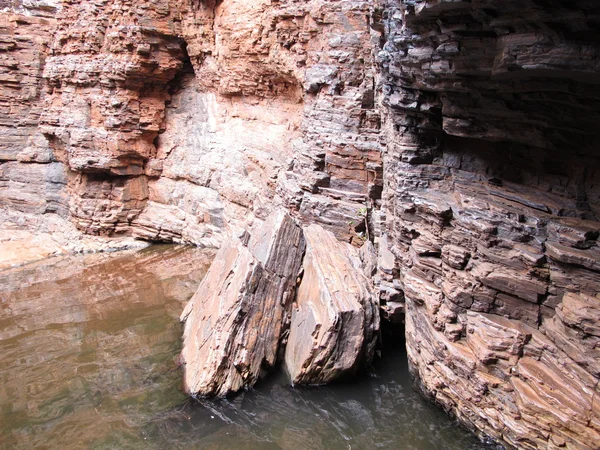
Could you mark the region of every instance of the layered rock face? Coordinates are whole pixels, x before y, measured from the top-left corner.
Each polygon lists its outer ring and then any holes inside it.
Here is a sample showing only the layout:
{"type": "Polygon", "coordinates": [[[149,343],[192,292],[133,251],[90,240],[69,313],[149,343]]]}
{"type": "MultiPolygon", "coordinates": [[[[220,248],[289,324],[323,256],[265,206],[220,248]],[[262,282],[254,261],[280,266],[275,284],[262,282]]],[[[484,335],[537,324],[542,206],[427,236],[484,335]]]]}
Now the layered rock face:
{"type": "MultiPolygon", "coordinates": [[[[288,315],[316,319],[309,339],[291,319],[290,346],[361,349],[362,355],[306,354],[287,358],[296,382],[324,382],[323,368],[352,372],[356,361],[369,359],[377,326],[376,303],[367,279],[373,275],[372,259],[365,277],[357,273],[355,251],[336,243],[321,229],[314,237],[307,227],[308,250],[297,305],[291,306],[292,267],[285,275],[267,266],[271,253],[252,241],[244,243],[245,231],[282,207],[304,225],[317,222],[341,240],[359,245],[367,235],[377,243],[376,282],[385,317],[398,324],[405,315],[410,366],[423,391],[469,426],[508,445],[523,448],[593,448],[600,439],[599,385],[600,253],[600,158],[596,145],[600,137],[599,8],[594,0],[555,1],[529,0],[380,0],[373,2],[354,0],[225,0],[91,1],[0,0],[0,219],[2,226],[55,233],[67,229],[63,241],[79,233],[118,236],[218,247],[229,240],[195,302],[227,307],[212,317],[192,308],[195,337],[207,325],[219,330],[243,324],[223,357],[225,334],[203,337],[208,345],[191,351],[188,361],[211,361],[205,376],[187,377],[192,393],[221,394],[253,383],[281,357],[288,315]],[[247,333],[261,314],[260,298],[271,304],[273,314],[263,326],[266,348],[247,333]],[[236,285],[223,284],[235,266],[236,285]],[[353,268],[349,283],[338,273],[353,268]]],[[[262,238],[281,257],[282,245],[266,228],[262,238]]],[[[292,254],[301,253],[302,244],[292,238],[292,254]]]]}
{"type": "Polygon", "coordinates": [[[0,207],[18,214],[28,213],[39,215],[46,213],[65,214],[66,196],[64,192],[67,181],[64,167],[54,159],[47,143],[37,127],[43,111],[44,84],[42,74],[48,54],[60,1],[33,1],[24,3],[19,1],[2,1],[0,5],[0,88],[0,207]]]}
{"type": "Polygon", "coordinates": [[[278,210],[263,223],[257,225],[241,239],[225,243],[218,252],[208,273],[181,315],[185,325],[182,359],[185,374],[184,383],[186,391],[195,396],[223,396],[252,386],[279,362],[283,362],[293,384],[324,384],[355,373],[371,362],[378,336],[379,326],[378,303],[363,272],[363,264],[356,249],[348,244],[337,241],[333,233],[315,224],[303,229],[283,210],[278,210]]]}
{"type": "Polygon", "coordinates": [[[600,281],[598,239],[600,228],[600,156],[597,151],[600,87],[597,38],[600,9],[595,2],[484,1],[478,2],[382,1],[380,26],[386,41],[377,59],[382,72],[381,99],[387,145],[384,157],[384,200],[386,240],[395,262],[385,264],[386,273],[395,272],[399,297],[405,296],[407,344],[411,368],[423,391],[470,426],[511,446],[522,448],[595,448],[600,440],[600,419],[597,322],[600,318],[600,281]]]}
{"type": "Polygon", "coordinates": [[[184,381],[185,388],[190,394],[203,396],[222,395],[238,391],[245,386],[252,386],[276,364],[283,333],[289,323],[289,310],[293,297],[305,247],[305,241],[300,227],[284,211],[279,211],[253,231],[248,244],[237,240],[224,244],[217,254],[214,262],[195,295],[189,302],[182,316],[182,320],[186,320],[182,356],[185,374],[184,381]]]}
{"type": "Polygon", "coordinates": [[[355,248],[346,243],[338,242],[333,234],[315,224],[304,229],[306,252],[303,263],[303,276],[292,312],[290,331],[285,354],[285,367],[293,384],[324,384],[355,373],[371,361],[377,341],[379,328],[379,316],[378,305],[367,278],[362,271],[363,265],[355,248]]]}
{"type": "Polygon", "coordinates": [[[37,215],[56,211],[73,222],[84,233],[105,235],[126,234],[150,240],[183,242],[219,247],[225,234],[238,234],[256,218],[264,220],[276,205],[286,204],[298,217],[323,224],[345,240],[354,240],[364,227],[357,212],[369,202],[369,209],[377,210],[382,183],[379,144],[379,115],[374,103],[371,33],[368,27],[369,3],[357,1],[259,2],[173,1],[133,2],[124,0],[73,2],[15,0],[1,5],[7,13],[3,35],[11,58],[5,59],[6,110],[10,117],[0,157],[3,163],[1,178],[11,188],[2,195],[2,205],[28,210],[37,215]],[[46,165],[25,167],[16,162],[40,162],[46,165]],[[31,27],[42,28],[41,34],[31,35],[31,27]]]}

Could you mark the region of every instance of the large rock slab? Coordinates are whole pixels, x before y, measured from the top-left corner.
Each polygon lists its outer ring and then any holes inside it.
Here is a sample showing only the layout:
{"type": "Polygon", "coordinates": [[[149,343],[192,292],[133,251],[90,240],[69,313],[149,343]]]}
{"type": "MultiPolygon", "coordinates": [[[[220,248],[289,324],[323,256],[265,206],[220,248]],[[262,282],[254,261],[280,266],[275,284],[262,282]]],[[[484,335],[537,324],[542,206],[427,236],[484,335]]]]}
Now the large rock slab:
{"type": "Polygon", "coordinates": [[[279,211],[270,216],[263,224],[252,231],[247,246],[237,238],[226,242],[220,250],[206,276],[182,314],[185,325],[182,359],[184,366],[184,385],[187,392],[195,396],[223,396],[254,385],[266,371],[277,363],[281,339],[289,319],[287,315],[293,296],[305,246],[302,230],[287,213],[279,211]]]}
{"type": "Polygon", "coordinates": [[[296,304],[293,310],[289,337],[285,354],[285,365],[293,384],[323,384],[353,373],[371,361],[379,330],[378,303],[369,286],[369,282],[362,271],[358,250],[348,244],[337,241],[334,234],[317,225],[309,225],[304,231],[306,242],[306,253],[303,264],[304,275],[298,290],[296,304]]]}

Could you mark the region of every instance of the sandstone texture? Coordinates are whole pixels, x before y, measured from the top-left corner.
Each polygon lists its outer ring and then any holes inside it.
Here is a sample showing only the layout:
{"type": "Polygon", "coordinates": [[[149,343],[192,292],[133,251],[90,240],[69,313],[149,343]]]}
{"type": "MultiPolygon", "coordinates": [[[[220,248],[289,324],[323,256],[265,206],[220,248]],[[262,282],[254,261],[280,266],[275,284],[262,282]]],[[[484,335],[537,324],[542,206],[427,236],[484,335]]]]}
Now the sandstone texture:
{"type": "Polygon", "coordinates": [[[356,249],[348,244],[337,241],[334,235],[317,225],[311,225],[303,230],[306,241],[306,253],[303,263],[303,276],[292,312],[289,336],[285,354],[285,367],[293,384],[324,384],[354,373],[372,360],[379,332],[379,318],[378,303],[369,286],[369,281],[362,271],[362,263],[356,249]]]}
{"type": "Polygon", "coordinates": [[[268,218],[266,222],[254,230],[247,244],[239,240],[232,240],[222,246],[201,285],[186,307],[181,319],[185,321],[184,342],[182,356],[184,367],[184,383],[186,391],[195,396],[227,395],[244,387],[252,387],[278,360],[280,344],[289,319],[288,314],[293,297],[305,247],[305,243],[301,228],[284,211],[279,211],[268,218]]]}
{"type": "Polygon", "coordinates": [[[404,300],[407,347],[411,369],[423,391],[466,424],[512,448],[543,449],[563,448],[594,449],[600,444],[597,333],[600,281],[598,242],[600,211],[598,132],[600,81],[596,23],[600,16],[600,7],[594,2],[416,1],[380,1],[375,24],[386,41],[376,58],[381,70],[380,101],[385,135],[383,208],[386,217],[380,254],[379,277],[385,290],[404,300]]]}
{"type": "Polygon", "coordinates": [[[0,208],[39,216],[46,213],[64,215],[67,198],[65,191],[67,178],[64,166],[55,159],[47,142],[39,128],[40,118],[44,110],[43,98],[45,91],[43,72],[50,48],[60,1],[2,1],[0,5],[0,200],[0,208]]]}
{"type": "Polygon", "coordinates": [[[44,216],[22,213],[18,211],[4,210],[0,209],[0,270],[18,267],[51,257],[87,253],[111,253],[124,250],[141,249],[151,244],[126,236],[120,236],[109,238],[83,234],[70,222],[59,215],[51,214],[44,216]]]}

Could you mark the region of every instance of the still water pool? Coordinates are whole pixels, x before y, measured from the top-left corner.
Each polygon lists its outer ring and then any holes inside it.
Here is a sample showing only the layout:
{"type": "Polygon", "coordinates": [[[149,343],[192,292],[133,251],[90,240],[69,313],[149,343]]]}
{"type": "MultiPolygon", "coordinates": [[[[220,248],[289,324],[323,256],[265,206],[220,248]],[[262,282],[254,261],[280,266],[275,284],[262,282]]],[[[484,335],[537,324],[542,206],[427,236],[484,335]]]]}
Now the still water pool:
{"type": "Polygon", "coordinates": [[[299,450],[322,449],[481,449],[488,448],[412,390],[402,346],[386,350],[371,372],[348,383],[326,387],[290,389],[283,374],[275,374],[258,386],[231,399],[198,402],[187,398],[181,391],[181,374],[177,365],[182,327],[177,318],[208,268],[214,253],[199,249],[158,245],[135,253],[56,258],[0,272],[0,449],[280,449],[299,450]]]}

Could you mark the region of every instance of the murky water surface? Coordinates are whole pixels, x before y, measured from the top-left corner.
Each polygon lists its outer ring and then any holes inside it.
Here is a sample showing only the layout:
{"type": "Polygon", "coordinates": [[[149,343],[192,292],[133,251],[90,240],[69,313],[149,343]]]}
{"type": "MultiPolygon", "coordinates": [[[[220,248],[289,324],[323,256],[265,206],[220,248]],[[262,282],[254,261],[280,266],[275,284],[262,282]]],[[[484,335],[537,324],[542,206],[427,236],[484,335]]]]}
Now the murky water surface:
{"type": "Polygon", "coordinates": [[[208,267],[213,254],[199,249],[164,246],[148,249],[134,254],[96,255],[47,260],[36,264],[0,272],[0,448],[7,449],[134,449],[372,449],[483,449],[477,440],[436,408],[423,400],[412,390],[402,350],[387,351],[371,373],[350,383],[321,388],[291,389],[282,375],[274,375],[255,389],[228,400],[195,402],[187,399],[180,389],[181,374],[176,364],[182,330],[178,317],[186,301],[191,296],[208,267]]]}

